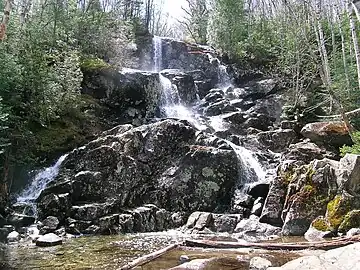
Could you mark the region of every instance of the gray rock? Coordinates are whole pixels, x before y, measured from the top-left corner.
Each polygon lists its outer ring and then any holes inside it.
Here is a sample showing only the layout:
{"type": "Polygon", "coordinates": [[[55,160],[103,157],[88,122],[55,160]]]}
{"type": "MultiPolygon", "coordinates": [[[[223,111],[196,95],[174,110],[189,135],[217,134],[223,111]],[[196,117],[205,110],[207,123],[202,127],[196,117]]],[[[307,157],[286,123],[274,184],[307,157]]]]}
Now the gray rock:
{"type": "Polygon", "coordinates": [[[360,258],[358,255],[360,251],[360,243],[357,243],[334,249],[326,252],[318,256],[307,256],[296,259],[287,263],[281,267],[273,268],[269,268],[269,270],[292,270],[294,269],[299,270],[322,269],[333,270],[337,270],[358,269],[360,266],[360,258]]]}
{"type": "Polygon", "coordinates": [[[35,218],[31,216],[24,215],[16,213],[11,213],[7,218],[8,223],[16,227],[16,228],[25,227],[29,226],[35,222],[35,218]]]}
{"type": "Polygon", "coordinates": [[[215,259],[216,258],[213,258],[209,259],[195,259],[172,268],[167,269],[169,270],[205,270],[215,259]]]}
{"type": "Polygon", "coordinates": [[[290,129],[284,130],[280,129],[273,131],[261,132],[257,134],[257,137],[260,142],[266,146],[271,150],[275,152],[283,152],[288,148],[290,144],[292,144],[298,140],[298,138],[294,130],[290,129]]]}
{"type": "Polygon", "coordinates": [[[20,234],[16,231],[13,231],[9,233],[7,237],[7,240],[9,243],[18,242],[21,238],[20,234]]]}
{"type": "Polygon", "coordinates": [[[250,260],[250,264],[249,269],[252,270],[265,270],[272,266],[272,263],[268,260],[264,258],[258,257],[254,257],[250,260]]]}
{"type": "Polygon", "coordinates": [[[337,182],[340,189],[344,189],[345,190],[351,194],[356,195],[360,192],[360,155],[350,154],[346,154],[340,161],[340,162],[337,174],[337,182]]]}
{"type": "Polygon", "coordinates": [[[332,231],[322,231],[317,229],[312,226],[310,226],[310,227],[306,232],[304,236],[306,240],[311,242],[316,241],[321,241],[325,238],[331,237],[335,235],[334,234],[332,231]]]}
{"type": "Polygon", "coordinates": [[[59,222],[58,218],[53,216],[50,216],[48,217],[42,221],[43,227],[42,225],[41,230],[42,234],[51,233],[49,232],[54,232],[58,227],[60,222],[59,222]]]}
{"type": "Polygon", "coordinates": [[[349,230],[346,234],[347,237],[351,237],[356,235],[360,235],[360,228],[353,228],[349,230]]]}
{"type": "Polygon", "coordinates": [[[213,214],[213,228],[212,230],[216,232],[224,232],[233,233],[239,221],[242,220],[243,216],[239,214],[213,214]]]}
{"type": "Polygon", "coordinates": [[[36,246],[42,247],[46,247],[60,245],[62,244],[62,240],[60,237],[53,233],[49,233],[41,236],[36,240],[36,246]]]}

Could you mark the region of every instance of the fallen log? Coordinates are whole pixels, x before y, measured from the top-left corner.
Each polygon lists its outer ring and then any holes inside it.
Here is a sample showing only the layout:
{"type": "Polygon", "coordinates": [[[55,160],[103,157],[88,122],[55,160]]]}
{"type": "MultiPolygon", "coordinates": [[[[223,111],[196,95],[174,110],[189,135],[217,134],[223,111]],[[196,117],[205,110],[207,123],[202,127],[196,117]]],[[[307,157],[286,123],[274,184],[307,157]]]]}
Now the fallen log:
{"type": "Polygon", "coordinates": [[[157,258],[174,249],[178,247],[181,244],[177,243],[168,246],[164,248],[138,258],[127,264],[119,268],[121,269],[118,270],[127,270],[135,268],[135,267],[143,265],[157,258]]]}
{"type": "Polygon", "coordinates": [[[286,243],[253,243],[249,242],[245,243],[241,242],[224,242],[220,241],[200,240],[185,240],[183,245],[190,247],[212,248],[221,249],[226,249],[249,248],[256,248],[270,250],[296,250],[313,249],[328,250],[344,246],[355,243],[360,241],[360,236],[355,236],[350,238],[341,238],[334,240],[330,241],[308,242],[286,243]]]}
{"type": "MultiPolygon", "coordinates": [[[[360,108],[354,110],[353,111],[347,112],[344,114],[350,118],[352,118],[360,116],[360,108]]],[[[321,116],[317,115],[317,117],[321,119],[322,117],[322,119],[331,120],[340,119],[343,117],[340,114],[338,115],[333,115],[325,116],[321,116]]]]}

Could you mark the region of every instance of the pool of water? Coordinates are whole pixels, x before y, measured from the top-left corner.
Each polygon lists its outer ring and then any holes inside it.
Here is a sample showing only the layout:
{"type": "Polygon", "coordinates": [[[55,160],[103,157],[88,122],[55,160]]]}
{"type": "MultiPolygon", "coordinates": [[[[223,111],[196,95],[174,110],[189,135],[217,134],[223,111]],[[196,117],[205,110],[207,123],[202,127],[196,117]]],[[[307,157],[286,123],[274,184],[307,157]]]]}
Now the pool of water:
{"type": "MultiPolygon", "coordinates": [[[[63,245],[53,247],[41,248],[30,242],[25,242],[14,245],[7,245],[0,250],[0,269],[69,269],[73,270],[100,269],[105,269],[109,270],[118,269],[123,265],[141,256],[149,253],[173,243],[181,241],[187,238],[195,238],[190,235],[185,235],[175,231],[170,232],[127,235],[97,236],[87,236],[68,239],[64,241],[63,245]]],[[[216,258],[207,269],[222,269],[226,270],[235,269],[248,269],[248,263],[251,257],[258,256],[264,257],[272,261],[274,265],[281,265],[292,259],[299,257],[299,254],[288,252],[274,252],[249,249],[223,250],[188,248],[179,248],[169,252],[157,259],[137,269],[148,270],[154,270],[167,269],[175,266],[179,264],[179,256],[186,255],[191,259],[197,259],[216,258]]],[[[209,238],[221,240],[233,240],[229,237],[224,236],[216,237],[202,236],[201,238],[209,238]]]]}

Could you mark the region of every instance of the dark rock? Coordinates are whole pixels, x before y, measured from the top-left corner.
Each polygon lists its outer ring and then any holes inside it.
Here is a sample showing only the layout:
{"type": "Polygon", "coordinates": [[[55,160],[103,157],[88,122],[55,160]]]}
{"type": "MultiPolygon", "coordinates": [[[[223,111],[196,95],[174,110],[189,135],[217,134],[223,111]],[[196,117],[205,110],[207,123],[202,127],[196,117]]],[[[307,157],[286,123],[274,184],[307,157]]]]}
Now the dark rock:
{"type": "Polygon", "coordinates": [[[212,231],[217,232],[224,232],[233,233],[235,229],[237,224],[242,220],[243,216],[238,214],[239,215],[233,214],[213,214],[213,227],[212,231]]]}
{"type": "Polygon", "coordinates": [[[264,144],[266,146],[271,150],[275,152],[284,152],[289,146],[291,144],[297,141],[297,136],[293,129],[289,129],[287,130],[277,130],[273,131],[261,132],[257,134],[257,137],[260,143],[264,144]]]}
{"type": "Polygon", "coordinates": [[[41,226],[41,234],[44,234],[54,232],[58,227],[60,223],[57,217],[51,216],[48,217],[42,221],[43,226],[41,226]]]}
{"type": "Polygon", "coordinates": [[[266,198],[269,192],[270,184],[264,183],[261,183],[253,185],[250,186],[248,191],[247,192],[249,195],[256,199],[260,197],[266,198]]]}
{"type": "Polygon", "coordinates": [[[322,159],[326,156],[326,151],[320,148],[320,147],[313,143],[307,141],[303,141],[298,143],[289,145],[289,152],[285,154],[285,158],[291,160],[300,160],[306,162],[304,163],[308,163],[311,161],[315,159],[322,159]]]}
{"type": "Polygon", "coordinates": [[[196,97],[196,89],[193,77],[179,70],[164,70],[161,72],[161,76],[162,75],[170,80],[177,88],[179,94],[180,100],[186,104],[191,104],[195,102],[197,98],[196,97]]]}
{"type": "Polygon", "coordinates": [[[243,128],[247,129],[248,128],[254,128],[262,131],[266,131],[268,130],[270,125],[271,125],[271,121],[269,117],[264,114],[260,114],[256,115],[250,115],[250,116],[244,123],[243,128]]]}
{"type": "Polygon", "coordinates": [[[62,240],[60,237],[53,233],[49,233],[41,236],[36,240],[36,246],[42,247],[46,247],[60,245],[62,244],[62,240]]]}
{"type": "Polygon", "coordinates": [[[7,217],[7,222],[12,225],[16,227],[14,228],[26,227],[34,223],[35,222],[35,218],[34,217],[20,214],[14,213],[7,217]]]}
{"type": "Polygon", "coordinates": [[[339,122],[334,121],[332,122],[320,122],[310,123],[303,127],[301,134],[305,137],[316,143],[320,143],[326,145],[330,145],[338,147],[345,145],[351,145],[352,141],[349,135],[346,127],[344,123],[339,121],[339,122]]]}

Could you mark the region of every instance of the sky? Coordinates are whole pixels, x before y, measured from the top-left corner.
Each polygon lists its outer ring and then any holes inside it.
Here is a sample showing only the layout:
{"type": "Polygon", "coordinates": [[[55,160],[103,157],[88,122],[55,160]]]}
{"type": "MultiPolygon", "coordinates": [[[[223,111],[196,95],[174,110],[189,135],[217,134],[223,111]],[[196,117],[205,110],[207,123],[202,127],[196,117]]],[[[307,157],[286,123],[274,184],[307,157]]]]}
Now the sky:
{"type": "Polygon", "coordinates": [[[186,4],[186,1],[184,0],[156,0],[157,3],[161,3],[162,1],[164,2],[163,9],[164,7],[164,12],[168,12],[170,16],[169,17],[169,22],[177,21],[176,20],[176,18],[180,19],[184,14],[184,12],[181,8],[183,5],[185,8],[186,4]]]}

